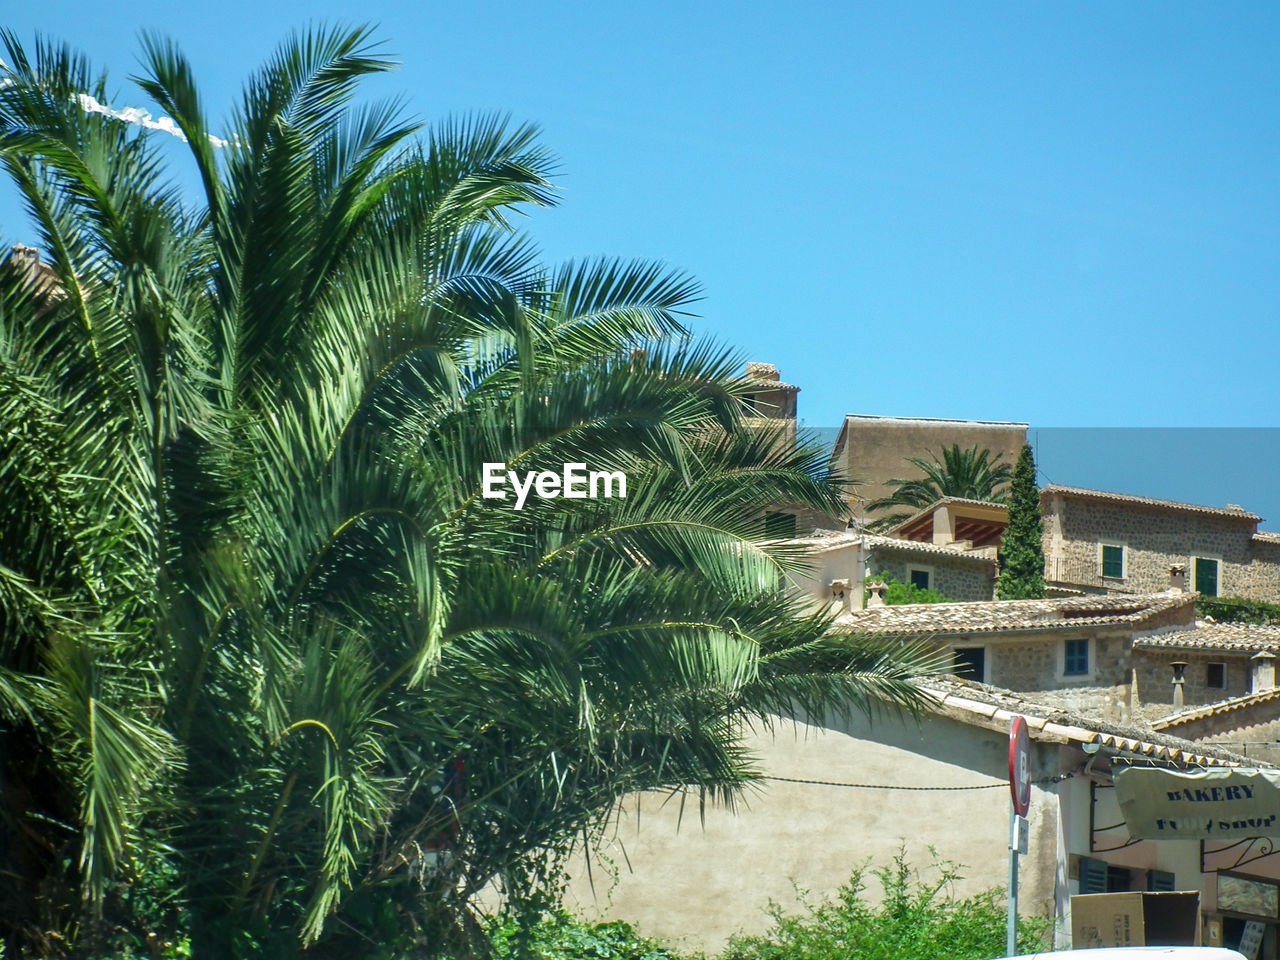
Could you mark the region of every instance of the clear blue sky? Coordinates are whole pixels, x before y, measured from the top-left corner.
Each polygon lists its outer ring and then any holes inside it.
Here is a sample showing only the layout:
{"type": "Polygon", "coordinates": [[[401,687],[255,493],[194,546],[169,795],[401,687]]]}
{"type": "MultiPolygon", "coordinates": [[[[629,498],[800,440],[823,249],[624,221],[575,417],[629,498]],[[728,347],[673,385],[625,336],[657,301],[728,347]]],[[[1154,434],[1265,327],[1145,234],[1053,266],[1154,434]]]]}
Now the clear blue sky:
{"type": "MultiPolygon", "coordinates": [[[[1280,6],[1268,3],[704,3],[400,3],[393,0],[112,4],[46,0],[9,6],[4,23],[28,41],[37,29],[68,40],[110,71],[122,105],[150,105],[126,79],[135,69],[138,31],[152,28],[173,36],[193,59],[211,105],[229,105],[243,78],[289,30],[311,20],[374,22],[404,67],[369,86],[374,95],[402,93],[422,118],[495,109],[538,124],[562,160],[562,205],[527,222],[552,259],[601,254],[660,258],[699,277],[706,289],[698,329],[781,367],[784,379],[801,384],[801,415],[810,425],[834,426],[845,412],[1030,421],[1033,427],[1279,426],[1277,372],[1280,331],[1280,6]]],[[[0,234],[10,241],[28,238],[8,195],[0,198],[0,234]]]]}

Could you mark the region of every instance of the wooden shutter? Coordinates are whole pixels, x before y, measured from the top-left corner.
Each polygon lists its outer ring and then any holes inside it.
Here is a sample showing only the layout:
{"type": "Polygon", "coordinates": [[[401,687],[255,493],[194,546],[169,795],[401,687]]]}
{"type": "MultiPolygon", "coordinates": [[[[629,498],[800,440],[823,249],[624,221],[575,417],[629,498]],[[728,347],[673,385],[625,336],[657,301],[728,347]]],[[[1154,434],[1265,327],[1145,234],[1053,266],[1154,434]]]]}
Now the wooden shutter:
{"type": "Polygon", "coordinates": [[[1079,858],[1079,874],[1080,894],[1107,893],[1107,877],[1108,865],[1104,862],[1088,858],[1079,858]]]}

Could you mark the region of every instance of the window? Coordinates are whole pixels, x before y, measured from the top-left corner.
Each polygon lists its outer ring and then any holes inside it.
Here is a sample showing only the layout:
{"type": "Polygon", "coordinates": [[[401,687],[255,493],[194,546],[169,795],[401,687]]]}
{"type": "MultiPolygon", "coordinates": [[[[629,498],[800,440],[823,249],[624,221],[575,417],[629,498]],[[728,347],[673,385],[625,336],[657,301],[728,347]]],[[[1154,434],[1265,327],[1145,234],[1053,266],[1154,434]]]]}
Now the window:
{"type": "Polygon", "coordinates": [[[1211,662],[1206,665],[1206,687],[1210,689],[1225,689],[1225,663],[1221,662],[1211,662]]]}
{"type": "Polygon", "coordinates": [[[1168,892],[1176,890],[1174,873],[1152,869],[1147,872],[1147,891],[1168,892]]]}
{"type": "Polygon", "coordinates": [[[1124,566],[1124,555],[1125,549],[1123,545],[1113,544],[1101,544],[1101,574],[1103,578],[1118,579],[1124,579],[1125,575],[1124,566]]]}
{"type": "Polygon", "coordinates": [[[956,648],[953,652],[953,674],[960,678],[981,682],[985,682],[985,649],[981,647],[975,648],[956,648]]]}
{"type": "Polygon", "coordinates": [[[1205,596],[1214,597],[1218,596],[1219,561],[1216,559],[1194,558],[1194,581],[1193,588],[1205,596]]]}
{"type": "Polygon", "coordinates": [[[925,590],[930,589],[931,583],[931,570],[922,568],[914,568],[909,570],[909,579],[910,583],[919,588],[925,590]]]}
{"type": "Polygon", "coordinates": [[[1087,675],[1089,671],[1089,641],[1085,639],[1065,640],[1064,647],[1064,664],[1063,673],[1067,676],[1074,676],[1087,675]]]}
{"type": "Polygon", "coordinates": [[[1280,917],[1280,888],[1273,882],[1228,874],[1219,872],[1218,876],[1217,897],[1218,909],[1273,918],[1280,917]]]}
{"type": "Polygon", "coordinates": [[[795,515],[777,511],[770,511],[765,513],[764,520],[764,536],[769,539],[781,539],[792,538],[796,537],[797,520],[795,515]]]}
{"type": "Polygon", "coordinates": [[[1116,892],[1125,892],[1130,890],[1132,879],[1130,869],[1113,866],[1103,861],[1090,858],[1080,857],[1078,861],[1080,894],[1086,894],[1116,892]]]}

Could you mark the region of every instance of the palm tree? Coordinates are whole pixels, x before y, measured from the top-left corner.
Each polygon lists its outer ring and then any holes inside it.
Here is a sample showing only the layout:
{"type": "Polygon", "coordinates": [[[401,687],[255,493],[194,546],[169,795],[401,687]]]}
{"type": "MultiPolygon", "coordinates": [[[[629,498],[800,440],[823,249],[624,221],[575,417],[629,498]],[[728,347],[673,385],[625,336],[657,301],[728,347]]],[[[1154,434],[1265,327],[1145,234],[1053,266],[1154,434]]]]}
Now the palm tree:
{"type": "Polygon", "coordinates": [[[204,190],[194,207],[173,184],[156,134],[80,108],[85,95],[106,104],[106,85],[76,53],[41,41],[30,56],[10,34],[0,92],[0,160],[28,204],[43,252],[10,256],[0,272],[0,870],[22,879],[0,914],[0,937],[17,950],[44,955],[71,937],[86,948],[186,928],[197,955],[360,955],[371,941],[425,951],[474,945],[470,896],[497,879],[516,895],[540,885],[568,846],[628,791],[662,786],[730,800],[757,775],[738,738],[742,717],[918,704],[916,652],[837,641],[776,588],[793,557],[757,542],[755,517],[779,500],[830,511],[839,496],[818,452],[748,428],[733,355],[692,340],[682,324],[697,287],[683,275],[652,264],[601,260],[546,270],[509,217],[524,206],[552,203],[552,159],[531,130],[486,117],[421,130],[393,105],[349,106],[360,78],[388,67],[363,30],[324,29],[294,37],[250,81],[228,131],[215,140],[187,62],[167,41],[147,39],[140,85],[182,130],[204,190]],[[627,499],[531,500],[521,510],[481,495],[484,464],[538,471],[577,461],[627,473],[627,499]]]}
{"type": "Polygon", "coordinates": [[[875,518],[867,527],[872,530],[884,530],[892,528],[916,511],[927,507],[943,497],[951,497],[997,503],[1004,502],[1012,472],[1011,465],[1001,462],[1004,453],[998,453],[993,457],[990,450],[975,446],[962,450],[957,443],[936,453],[928,452],[931,459],[907,458],[924,476],[916,479],[893,479],[888,482],[897,488],[890,496],[874,500],[867,504],[868,511],[877,512],[905,507],[910,509],[875,518]]]}

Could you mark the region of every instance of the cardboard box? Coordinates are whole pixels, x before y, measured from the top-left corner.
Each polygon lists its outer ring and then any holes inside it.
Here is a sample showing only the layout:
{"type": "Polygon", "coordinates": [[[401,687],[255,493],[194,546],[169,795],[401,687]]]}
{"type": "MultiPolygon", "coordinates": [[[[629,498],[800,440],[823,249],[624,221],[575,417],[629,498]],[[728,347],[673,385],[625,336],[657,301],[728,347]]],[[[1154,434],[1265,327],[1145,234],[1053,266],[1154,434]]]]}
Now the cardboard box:
{"type": "Polygon", "coordinates": [[[1199,892],[1130,892],[1071,896],[1073,949],[1138,946],[1201,946],[1199,892]]]}

